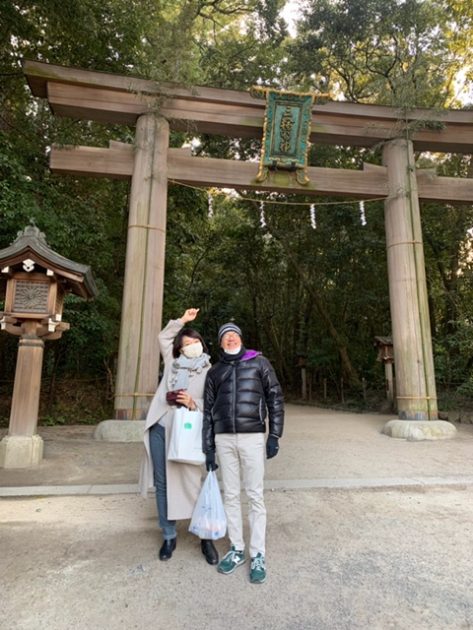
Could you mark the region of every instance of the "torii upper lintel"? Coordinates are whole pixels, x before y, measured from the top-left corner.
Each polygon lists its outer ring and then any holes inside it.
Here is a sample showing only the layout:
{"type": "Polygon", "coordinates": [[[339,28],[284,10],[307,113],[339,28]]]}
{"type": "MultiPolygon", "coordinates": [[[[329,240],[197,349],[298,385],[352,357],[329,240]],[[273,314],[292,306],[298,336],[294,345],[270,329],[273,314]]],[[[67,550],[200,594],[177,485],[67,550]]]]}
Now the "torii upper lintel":
{"type": "MultiPolygon", "coordinates": [[[[262,137],[265,103],[246,92],[214,88],[159,85],[152,81],[43,63],[29,60],[24,62],[24,71],[34,96],[47,97],[54,114],[102,122],[135,124],[139,116],[156,110],[156,97],[160,98],[159,113],[169,121],[171,129],[240,137],[262,137]]],[[[312,105],[311,143],[369,147],[401,135],[403,121],[423,121],[425,126],[414,131],[411,138],[415,150],[441,152],[471,153],[473,145],[473,111],[450,110],[438,111],[417,108],[405,113],[396,108],[376,105],[344,102],[328,102],[312,105]]]]}

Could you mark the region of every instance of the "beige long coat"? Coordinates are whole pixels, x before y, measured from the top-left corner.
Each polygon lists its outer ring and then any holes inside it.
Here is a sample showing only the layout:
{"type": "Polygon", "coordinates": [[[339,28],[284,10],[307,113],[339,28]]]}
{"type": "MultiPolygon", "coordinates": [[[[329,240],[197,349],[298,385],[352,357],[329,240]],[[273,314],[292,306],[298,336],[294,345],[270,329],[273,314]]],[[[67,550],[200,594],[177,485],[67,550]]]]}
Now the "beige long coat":
{"type": "MultiPolygon", "coordinates": [[[[159,336],[159,344],[164,363],[164,373],[150,405],[145,424],[144,441],[145,450],[141,466],[139,486],[141,494],[146,497],[149,489],[154,487],[153,468],[150,449],[149,429],[158,422],[165,427],[167,445],[169,442],[169,434],[172,423],[174,407],[167,404],[166,399],[167,384],[169,380],[173,360],[172,351],[173,340],[183,326],[182,320],[170,320],[159,336]]],[[[203,467],[195,465],[166,461],[168,513],[168,519],[173,520],[186,519],[190,518],[201,487],[203,467]]],[[[199,409],[203,412],[203,396],[205,380],[210,365],[200,372],[192,371],[190,375],[188,391],[199,409]]]]}

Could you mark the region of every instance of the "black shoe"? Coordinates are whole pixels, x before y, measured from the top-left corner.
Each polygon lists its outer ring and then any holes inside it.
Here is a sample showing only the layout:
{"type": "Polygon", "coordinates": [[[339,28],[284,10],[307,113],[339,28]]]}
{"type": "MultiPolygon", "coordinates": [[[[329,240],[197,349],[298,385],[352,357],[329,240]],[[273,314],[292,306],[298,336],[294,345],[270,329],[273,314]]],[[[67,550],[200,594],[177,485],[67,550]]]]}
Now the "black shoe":
{"type": "Polygon", "coordinates": [[[218,553],[212,541],[207,539],[201,539],[201,549],[204,556],[206,560],[209,564],[214,565],[218,564],[218,553]]]}
{"type": "Polygon", "coordinates": [[[172,556],[172,554],[176,547],[176,538],[174,538],[169,540],[165,540],[159,551],[159,559],[163,561],[170,559],[172,556]]]}

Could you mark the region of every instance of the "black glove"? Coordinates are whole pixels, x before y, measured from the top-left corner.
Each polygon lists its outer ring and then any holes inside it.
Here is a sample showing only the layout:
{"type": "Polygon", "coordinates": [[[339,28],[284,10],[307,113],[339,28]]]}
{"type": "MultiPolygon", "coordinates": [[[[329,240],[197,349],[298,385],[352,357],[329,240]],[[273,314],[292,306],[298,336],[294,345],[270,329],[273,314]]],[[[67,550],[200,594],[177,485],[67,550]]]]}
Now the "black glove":
{"type": "Polygon", "coordinates": [[[270,459],[276,456],[279,450],[279,438],[273,435],[269,435],[266,444],[266,451],[267,459],[270,459]]]}
{"type": "Polygon", "coordinates": [[[206,470],[209,471],[214,471],[218,469],[218,465],[216,463],[215,455],[215,451],[210,451],[206,453],[206,470]]]}

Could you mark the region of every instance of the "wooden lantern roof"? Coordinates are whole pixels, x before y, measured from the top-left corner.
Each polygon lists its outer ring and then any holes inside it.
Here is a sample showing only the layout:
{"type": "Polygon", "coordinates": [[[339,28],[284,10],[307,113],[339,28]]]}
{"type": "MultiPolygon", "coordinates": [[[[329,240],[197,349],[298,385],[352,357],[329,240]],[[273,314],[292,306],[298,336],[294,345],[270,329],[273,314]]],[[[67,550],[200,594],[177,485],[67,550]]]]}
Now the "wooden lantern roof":
{"type": "Polygon", "coordinates": [[[18,232],[17,237],[10,246],[0,251],[0,269],[13,268],[21,264],[26,260],[32,261],[37,265],[47,270],[52,271],[66,289],[79,296],[88,300],[96,296],[98,292],[90,266],[74,262],[52,250],[48,245],[44,234],[35,225],[29,225],[22,231],[18,232]]]}
{"type": "Polygon", "coordinates": [[[391,336],[375,336],[374,338],[375,342],[375,346],[391,346],[393,345],[393,341],[391,336]]]}

